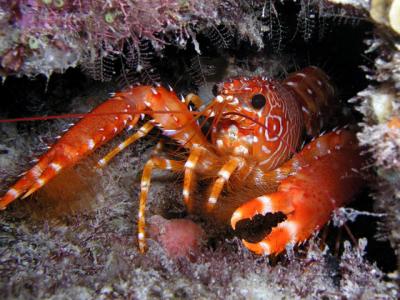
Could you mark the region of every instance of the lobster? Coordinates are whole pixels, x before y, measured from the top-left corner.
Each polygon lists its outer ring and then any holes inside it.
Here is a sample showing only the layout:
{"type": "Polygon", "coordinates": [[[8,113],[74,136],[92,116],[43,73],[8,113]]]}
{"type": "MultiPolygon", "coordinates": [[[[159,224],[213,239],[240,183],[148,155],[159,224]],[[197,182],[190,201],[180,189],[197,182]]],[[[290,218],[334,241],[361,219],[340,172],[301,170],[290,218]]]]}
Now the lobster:
{"type": "Polygon", "coordinates": [[[335,105],[334,89],[327,75],[319,68],[312,66],[288,75],[283,81],[258,76],[250,78],[242,77],[233,78],[219,84],[217,96],[205,105],[200,97],[190,93],[186,98],[179,99],[172,89],[159,86],[134,86],[117,93],[94,109],[65,133],[0,199],[0,208],[4,209],[12,202],[19,198],[26,198],[42,187],[64,169],[74,165],[116,136],[125,128],[137,126],[142,115],[147,116],[147,120],[135,133],[98,161],[98,167],[103,167],[118,153],[157,127],[183,151],[179,158],[157,152],[145,163],[140,184],[138,223],[138,240],[140,252],[144,252],[146,248],[145,208],[153,170],[160,169],[183,174],[183,200],[188,211],[232,227],[248,249],[259,254],[279,254],[289,245],[296,245],[306,240],[328,222],[334,210],[349,203],[362,186],[363,181],[359,171],[363,163],[354,133],[344,129],[335,129],[325,134],[319,134],[323,124],[323,114],[335,105]],[[191,111],[188,106],[195,106],[197,111],[191,111]],[[208,123],[208,133],[203,131],[208,123]],[[310,142],[304,146],[307,137],[310,142]]]}

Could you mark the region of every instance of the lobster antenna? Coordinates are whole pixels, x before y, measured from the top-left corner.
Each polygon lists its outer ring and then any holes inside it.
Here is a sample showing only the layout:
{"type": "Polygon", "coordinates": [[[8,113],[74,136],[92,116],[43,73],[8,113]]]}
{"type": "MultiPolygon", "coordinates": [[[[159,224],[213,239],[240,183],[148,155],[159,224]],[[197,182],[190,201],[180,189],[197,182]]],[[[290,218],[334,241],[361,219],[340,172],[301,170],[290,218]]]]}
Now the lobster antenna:
{"type": "MultiPolygon", "coordinates": [[[[14,123],[18,122],[37,121],[41,121],[57,119],[69,119],[73,118],[74,119],[88,117],[92,117],[112,115],[126,115],[128,112],[116,112],[96,113],[92,113],[87,113],[66,114],[58,115],[43,116],[31,117],[25,117],[9,119],[0,119],[0,123],[14,123]]],[[[144,113],[153,114],[159,114],[182,113],[186,113],[188,112],[176,111],[162,111],[146,110],[141,111],[135,111],[130,114],[140,114],[144,113]]],[[[196,115],[200,112],[190,111],[191,114],[196,115]]]]}

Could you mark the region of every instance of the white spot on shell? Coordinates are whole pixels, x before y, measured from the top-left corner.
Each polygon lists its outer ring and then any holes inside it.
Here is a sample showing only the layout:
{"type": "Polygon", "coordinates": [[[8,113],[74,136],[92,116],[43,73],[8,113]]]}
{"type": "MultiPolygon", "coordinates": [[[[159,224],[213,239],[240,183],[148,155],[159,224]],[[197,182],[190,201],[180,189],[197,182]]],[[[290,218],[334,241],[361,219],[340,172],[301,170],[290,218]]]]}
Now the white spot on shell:
{"type": "Polygon", "coordinates": [[[172,169],[171,161],[167,159],[168,160],[165,160],[166,165],[166,169],[172,169]]]}
{"type": "Polygon", "coordinates": [[[60,164],[56,163],[52,163],[48,166],[51,167],[55,172],[59,172],[62,168],[60,164]]]}
{"type": "Polygon", "coordinates": [[[88,146],[89,150],[91,150],[95,147],[95,143],[93,139],[89,139],[88,142],[88,146]]]}
{"type": "Polygon", "coordinates": [[[139,134],[140,132],[140,136],[142,136],[146,134],[146,130],[142,128],[141,127],[138,131],[139,134]]]}
{"type": "Polygon", "coordinates": [[[9,189],[7,193],[8,195],[13,197],[13,198],[18,196],[18,193],[16,189],[12,188],[10,189],[9,189]]]}
{"type": "Polygon", "coordinates": [[[232,219],[240,219],[242,217],[242,213],[239,211],[235,211],[232,216],[232,219]]]}
{"type": "Polygon", "coordinates": [[[261,148],[263,152],[269,154],[267,153],[271,153],[272,152],[268,149],[269,148],[264,145],[263,144],[261,148]]]}
{"type": "Polygon", "coordinates": [[[289,81],[285,83],[287,84],[287,85],[295,87],[296,85],[297,87],[297,83],[289,81]]]}
{"type": "Polygon", "coordinates": [[[310,113],[307,109],[306,107],[302,106],[301,109],[302,107],[302,111],[309,115],[310,113]]]}
{"type": "Polygon", "coordinates": [[[45,184],[45,180],[41,178],[38,178],[40,179],[36,179],[38,180],[36,181],[39,186],[43,186],[45,184]]]}
{"type": "Polygon", "coordinates": [[[256,199],[260,202],[262,202],[261,203],[263,207],[263,211],[260,213],[265,214],[272,211],[273,210],[272,207],[271,198],[267,196],[261,196],[256,199]]]}
{"type": "Polygon", "coordinates": [[[218,176],[222,177],[222,179],[223,177],[225,181],[228,181],[230,176],[230,173],[228,171],[224,170],[220,170],[218,174],[218,176]]]}
{"type": "Polygon", "coordinates": [[[237,126],[235,125],[231,125],[228,130],[229,137],[232,139],[236,139],[237,137],[238,132],[239,130],[237,126]]]}
{"type": "Polygon", "coordinates": [[[34,178],[38,178],[42,172],[43,171],[40,166],[36,165],[38,166],[33,167],[31,171],[30,172],[34,178]]]}
{"type": "Polygon", "coordinates": [[[208,203],[211,204],[216,204],[217,202],[217,198],[213,197],[211,197],[208,199],[208,203]]]}
{"type": "Polygon", "coordinates": [[[296,238],[298,230],[298,225],[296,222],[292,221],[286,221],[279,224],[278,227],[283,228],[285,228],[288,232],[291,237],[291,241],[294,242],[296,241],[296,238]]]}
{"type": "Polygon", "coordinates": [[[163,134],[167,136],[171,136],[176,134],[176,130],[171,130],[165,129],[164,131],[163,129],[163,134]]]}
{"type": "Polygon", "coordinates": [[[245,146],[241,145],[234,148],[234,153],[237,155],[245,155],[249,153],[248,149],[245,146]]]}
{"type": "Polygon", "coordinates": [[[192,169],[194,168],[194,163],[190,160],[188,160],[185,164],[185,168],[192,169]]]}
{"type": "Polygon", "coordinates": [[[259,245],[263,250],[264,254],[270,254],[271,252],[271,250],[269,244],[266,242],[263,241],[258,243],[259,245]]]}
{"type": "Polygon", "coordinates": [[[238,105],[239,103],[239,102],[238,98],[235,97],[231,102],[232,105],[238,105]]]}

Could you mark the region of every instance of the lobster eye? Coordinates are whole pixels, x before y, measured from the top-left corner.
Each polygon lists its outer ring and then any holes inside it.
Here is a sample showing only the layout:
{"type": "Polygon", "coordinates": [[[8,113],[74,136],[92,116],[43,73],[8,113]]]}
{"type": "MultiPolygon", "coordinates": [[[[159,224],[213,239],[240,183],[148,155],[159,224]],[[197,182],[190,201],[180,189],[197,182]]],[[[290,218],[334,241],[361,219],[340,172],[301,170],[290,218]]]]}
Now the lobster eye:
{"type": "Polygon", "coordinates": [[[251,105],[256,109],[260,109],[264,107],[266,103],[266,99],[264,95],[260,94],[257,94],[253,96],[251,100],[251,105]]]}

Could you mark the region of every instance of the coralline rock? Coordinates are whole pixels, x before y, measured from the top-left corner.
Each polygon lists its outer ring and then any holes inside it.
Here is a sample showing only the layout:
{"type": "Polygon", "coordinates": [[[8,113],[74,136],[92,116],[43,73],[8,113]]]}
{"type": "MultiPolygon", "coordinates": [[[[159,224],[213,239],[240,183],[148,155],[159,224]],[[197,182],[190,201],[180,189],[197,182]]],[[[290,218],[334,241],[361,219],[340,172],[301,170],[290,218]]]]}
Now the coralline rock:
{"type": "Polygon", "coordinates": [[[400,134],[398,121],[400,114],[400,45],[398,41],[400,37],[399,26],[400,1],[372,1],[370,11],[372,18],[379,23],[391,27],[392,31],[385,27],[379,27],[374,30],[375,38],[365,41],[370,46],[366,53],[375,53],[374,69],[365,68],[367,78],[376,83],[359,92],[357,97],[351,101],[358,103],[358,109],[363,115],[362,130],[357,134],[361,145],[365,146],[374,161],[372,166],[376,167],[377,180],[375,188],[375,210],[385,214],[385,222],[381,229],[380,237],[389,239],[398,256],[398,266],[400,266],[400,236],[399,232],[400,224],[400,188],[399,184],[400,164],[400,134]],[[397,13],[397,18],[393,18],[397,13]]]}
{"type": "MultiPolygon", "coordinates": [[[[19,75],[35,76],[41,73],[49,77],[53,72],[62,73],[69,67],[84,66],[89,69],[102,64],[105,58],[120,54],[128,47],[131,56],[140,56],[141,41],[146,41],[158,52],[167,45],[174,45],[178,48],[185,48],[188,42],[193,43],[198,52],[200,52],[196,37],[198,32],[209,30],[216,30],[219,25],[224,24],[228,26],[241,23],[244,17],[248,21],[257,22],[247,4],[234,1],[202,0],[176,1],[172,0],[166,1],[157,0],[133,1],[110,0],[92,1],[88,0],[76,1],[52,0],[12,0],[8,1],[0,1],[0,76],[19,75]]],[[[253,27],[257,31],[244,30],[243,38],[256,38],[260,45],[259,25],[253,27]]],[[[140,69],[140,61],[136,67],[140,69]]]]}
{"type": "Polygon", "coordinates": [[[372,19],[380,24],[386,25],[394,31],[400,34],[400,0],[372,0],[370,6],[370,14],[372,19]]]}

